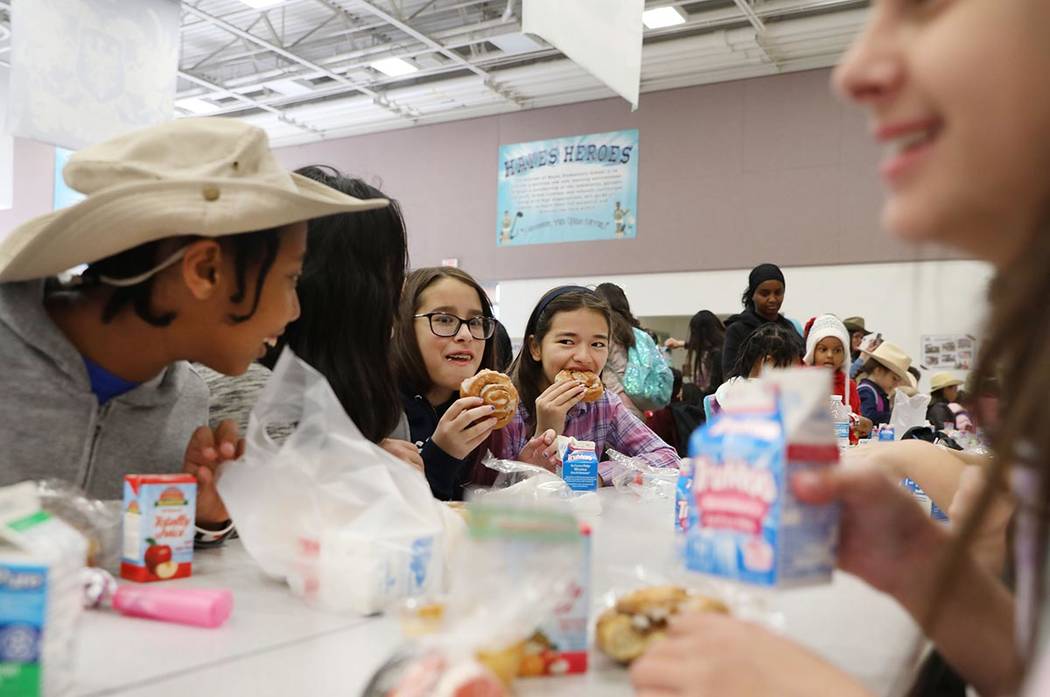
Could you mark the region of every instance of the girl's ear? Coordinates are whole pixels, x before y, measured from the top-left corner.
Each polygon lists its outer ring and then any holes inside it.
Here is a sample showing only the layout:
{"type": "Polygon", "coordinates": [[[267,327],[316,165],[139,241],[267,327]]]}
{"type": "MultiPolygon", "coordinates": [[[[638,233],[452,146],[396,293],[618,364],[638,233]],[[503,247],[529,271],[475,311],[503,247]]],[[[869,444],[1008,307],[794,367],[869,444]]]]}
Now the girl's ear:
{"type": "Polygon", "coordinates": [[[221,280],[222,249],[217,241],[209,239],[196,242],[189,246],[182,260],[180,268],[183,280],[193,297],[199,300],[206,300],[212,297],[218,290],[221,280]]]}
{"type": "Polygon", "coordinates": [[[539,344],[536,342],[535,335],[530,335],[527,339],[527,344],[529,352],[533,360],[537,362],[541,362],[541,353],[539,344]]]}

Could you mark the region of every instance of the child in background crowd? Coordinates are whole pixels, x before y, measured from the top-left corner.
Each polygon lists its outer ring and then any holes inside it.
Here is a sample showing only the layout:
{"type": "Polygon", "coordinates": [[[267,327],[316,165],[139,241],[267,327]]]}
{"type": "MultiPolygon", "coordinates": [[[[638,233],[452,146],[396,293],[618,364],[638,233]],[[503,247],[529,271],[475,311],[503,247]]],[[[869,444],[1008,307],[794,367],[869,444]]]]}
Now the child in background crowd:
{"type": "Polygon", "coordinates": [[[686,341],[670,338],[664,343],[668,349],[687,348],[686,360],[682,371],[687,378],[683,387],[682,399],[687,402],[699,404],[705,396],[713,393],[723,383],[722,353],[725,337],[725,327],[717,316],[708,310],[700,310],[689,321],[689,336],[686,341]]]}
{"type": "Polygon", "coordinates": [[[869,434],[872,428],[871,420],[861,415],[861,402],[855,382],[848,377],[847,348],[850,344],[847,329],[835,315],[825,314],[812,319],[806,326],[806,353],[804,359],[805,364],[829,369],[833,372],[832,390],[831,394],[841,396],[844,404],[850,409],[855,418],[855,431],[862,436],[869,434]]]}
{"type": "Polygon", "coordinates": [[[711,410],[713,414],[733,405],[738,384],[759,378],[764,370],[771,368],[784,368],[798,365],[800,359],[797,341],[799,336],[793,329],[778,323],[766,323],[754,331],[741,345],[737,361],[729,379],[716,390],[711,406],[711,410]]]}
{"type": "MultiPolygon", "coordinates": [[[[684,457],[683,450],[678,446],[682,439],[676,428],[676,422],[673,412],[674,408],[682,402],[683,376],[681,371],[675,368],[671,368],[673,379],[671,402],[662,409],[645,412],[645,424],[662,440],[675,448],[680,455],[684,457]]],[[[690,434],[685,434],[687,439],[690,434]]]]}
{"type": "Polygon", "coordinates": [[[394,334],[394,365],[412,441],[419,448],[433,495],[440,500],[461,500],[474,463],[480,459],[483,444],[496,424],[492,405],[485,405],[480,397],[459,397],[460,383],[483,369],[495,369],[496,351],[492,340],[496,326],[489,300],[479,283],[464,271],[451,267],[430,267],[416,270],[409,274],[404,287],[394,334]]]}
{"type": "MultiPolygon", "coordinates": [[[[594,402],[583,403],[584,385],[576,380],[555,382],[555,376],[562,370],[587,371],[600,375],[608,358],[612,320],[609,305],[593,291],[579,286],[562,286],[545,293],[531,314],[525,330],[525,343],[510,370],[520,397],[519,407],[514,419],[507,427],[492,434],[491,449],[497,457],[524,461],[550,468],[555,464],[554,439],[557,434],[595,442],[599,454],[610,448],[629,456],[635,456],[656,467],[678,467],[678,456],[675,450],[657,436],[626,408],[618,396],[607,390],[594,402]]],[[[604,474],[606,468],[604,464],[598,470],[604,474]]]]}
{"type": "Polygon", "coordinates": [[[636,342],[633,329],[642,327],[631,311],[628,300],[622,288],[612,283],[602,283],[595,288],[595,292],[605,300],[611,308],[612,332],[610,340],[607,362],[601,376],[606,389],[612,391],[622,402],[624,407],[640,419],[645,417],[642,412],[624,391],[623,378],[627,367],[628,350],[634,347],[636,342]]]}
{"type": "Polygon", "coordinates": [[[892,407],[892,394],[902,383],[907,384],[911,382],[907,372],[912,360],[897,346],[889,342],[882,342],[868,357],[863,370],[866,375],[858,387],[861,404],[861,414],[868,419],[876,426],[890,422],[892,407]]]}
{"type": "Polygon", "coordinates": [[[233,119],[178,119],[78,151],[63,172],[72,187],[88,195],[81,203],[25,223],[10,233],[0,245],[0,337],[5,362],[0,389],[7,412],[0,422],[0,440],[4,445],[0,484],[57,476],[84,488],[91,497],[120,499],[125,473],[193,473],[198,481],[197,522],[202,527],[228,529],[228,515],[214,485],[220,463],[237,457],[244,445],[232,420],[208,428],[208,396],[204,383],[184,361],[197,361],[225,374],[242,374],[300,313],[296,290],[306,249],[308,219],[386,206],[386,199],[362,201],[282,169],[269,150],[264,131],[233,119]],[[88,263],[79,283],[61,285],[54,276],[80,263],[88,263]]]}
{"type": "Polygon", "coordinates": [[[927,410],[927,419],[935,429],[974,431],[975,427],[968,413],[959,402],[960,387],[964,382],[949,373],[941,372],[934,375],[931,379],[931,402],[927,410]]]}

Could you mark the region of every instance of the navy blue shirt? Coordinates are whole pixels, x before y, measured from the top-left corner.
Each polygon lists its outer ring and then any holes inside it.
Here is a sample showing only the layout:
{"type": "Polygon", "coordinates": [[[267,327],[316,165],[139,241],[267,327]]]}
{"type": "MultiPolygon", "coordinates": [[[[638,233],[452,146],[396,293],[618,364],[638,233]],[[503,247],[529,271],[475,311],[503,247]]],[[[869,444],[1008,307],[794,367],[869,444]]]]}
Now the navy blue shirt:
{"type": "Polygon", "coordinates": [[[104,405],[110,400],[136,388],[140,383],[126,380],[109,372],[85,356],[82,356],[91,385],[92,391],[95,395],[100,406],[104,405]]]}
{"type": "Polygon", "coordinates": [[[442,416],[459,396],[455,394],[446,402],[436,407],[432,406],[423,395],[412,395],[402,392],[401,396],[412,440],[418,449],[425,465],[424,471],[434,497],[440,500],[463,500],[464,488],[471,474],[475,452],[468,455],[466,459],[460,460],[447,453],[430,439],[433,434],[442,416]]]}

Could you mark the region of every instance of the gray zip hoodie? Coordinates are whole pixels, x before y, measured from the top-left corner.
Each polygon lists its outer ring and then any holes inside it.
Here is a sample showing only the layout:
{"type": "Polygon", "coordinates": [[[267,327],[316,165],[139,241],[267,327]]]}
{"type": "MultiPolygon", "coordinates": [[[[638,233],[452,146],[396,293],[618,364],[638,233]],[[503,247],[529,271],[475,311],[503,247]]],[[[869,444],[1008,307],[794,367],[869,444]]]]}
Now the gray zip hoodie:
{"type": "Polygon", "coordinates": [[[208,391],[202,379],[183,361],[168,367],[160,375],[99,407],[81,355],[51,320],[44,307],[44,281],[0,284],[0,486],[28,479],[56,477],[83,487],[94,498],[121,499],[124,474],[180,472],[187,443],[194,429],[208,422],[208,391]]]}

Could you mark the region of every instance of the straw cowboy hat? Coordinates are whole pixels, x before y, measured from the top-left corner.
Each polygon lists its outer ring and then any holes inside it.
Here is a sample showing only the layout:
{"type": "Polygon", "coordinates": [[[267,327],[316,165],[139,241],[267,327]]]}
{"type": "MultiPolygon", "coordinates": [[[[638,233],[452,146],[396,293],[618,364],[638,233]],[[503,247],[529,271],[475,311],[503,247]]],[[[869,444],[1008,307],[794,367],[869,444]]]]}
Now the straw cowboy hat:
{"type": "Polygon", "coordinates": [[[933,375],[931,379],[930,390],[931,393],[950,387],[963,385],[964,381],[946,372],[942,372],[933,375]]]}
{"type": "Polygon", "coordinates": [[[360,200],[283,169],[270,151],[265,131],[238,120],[218,118],[187,118],[129,133],[76,152],[62,172],[68,185],[88,197],[76,205],[33,219],[14,229],[0,244],[0,282],[17,281],[52,276],[81,264],[94,262],[153,240],[186,235],[212,237],[261,230],[340,213],[386,207],[387,199],[360,200]]]}
{"type": "Polygon", "coordinates": [[[884,342],[872,352],[861,352],[864,357],[873,359],[881,365],[895,373],[907,384],[911,385],[912,377],[908,370],[913,360],[896,345],[889,342],[884,342]]]}

